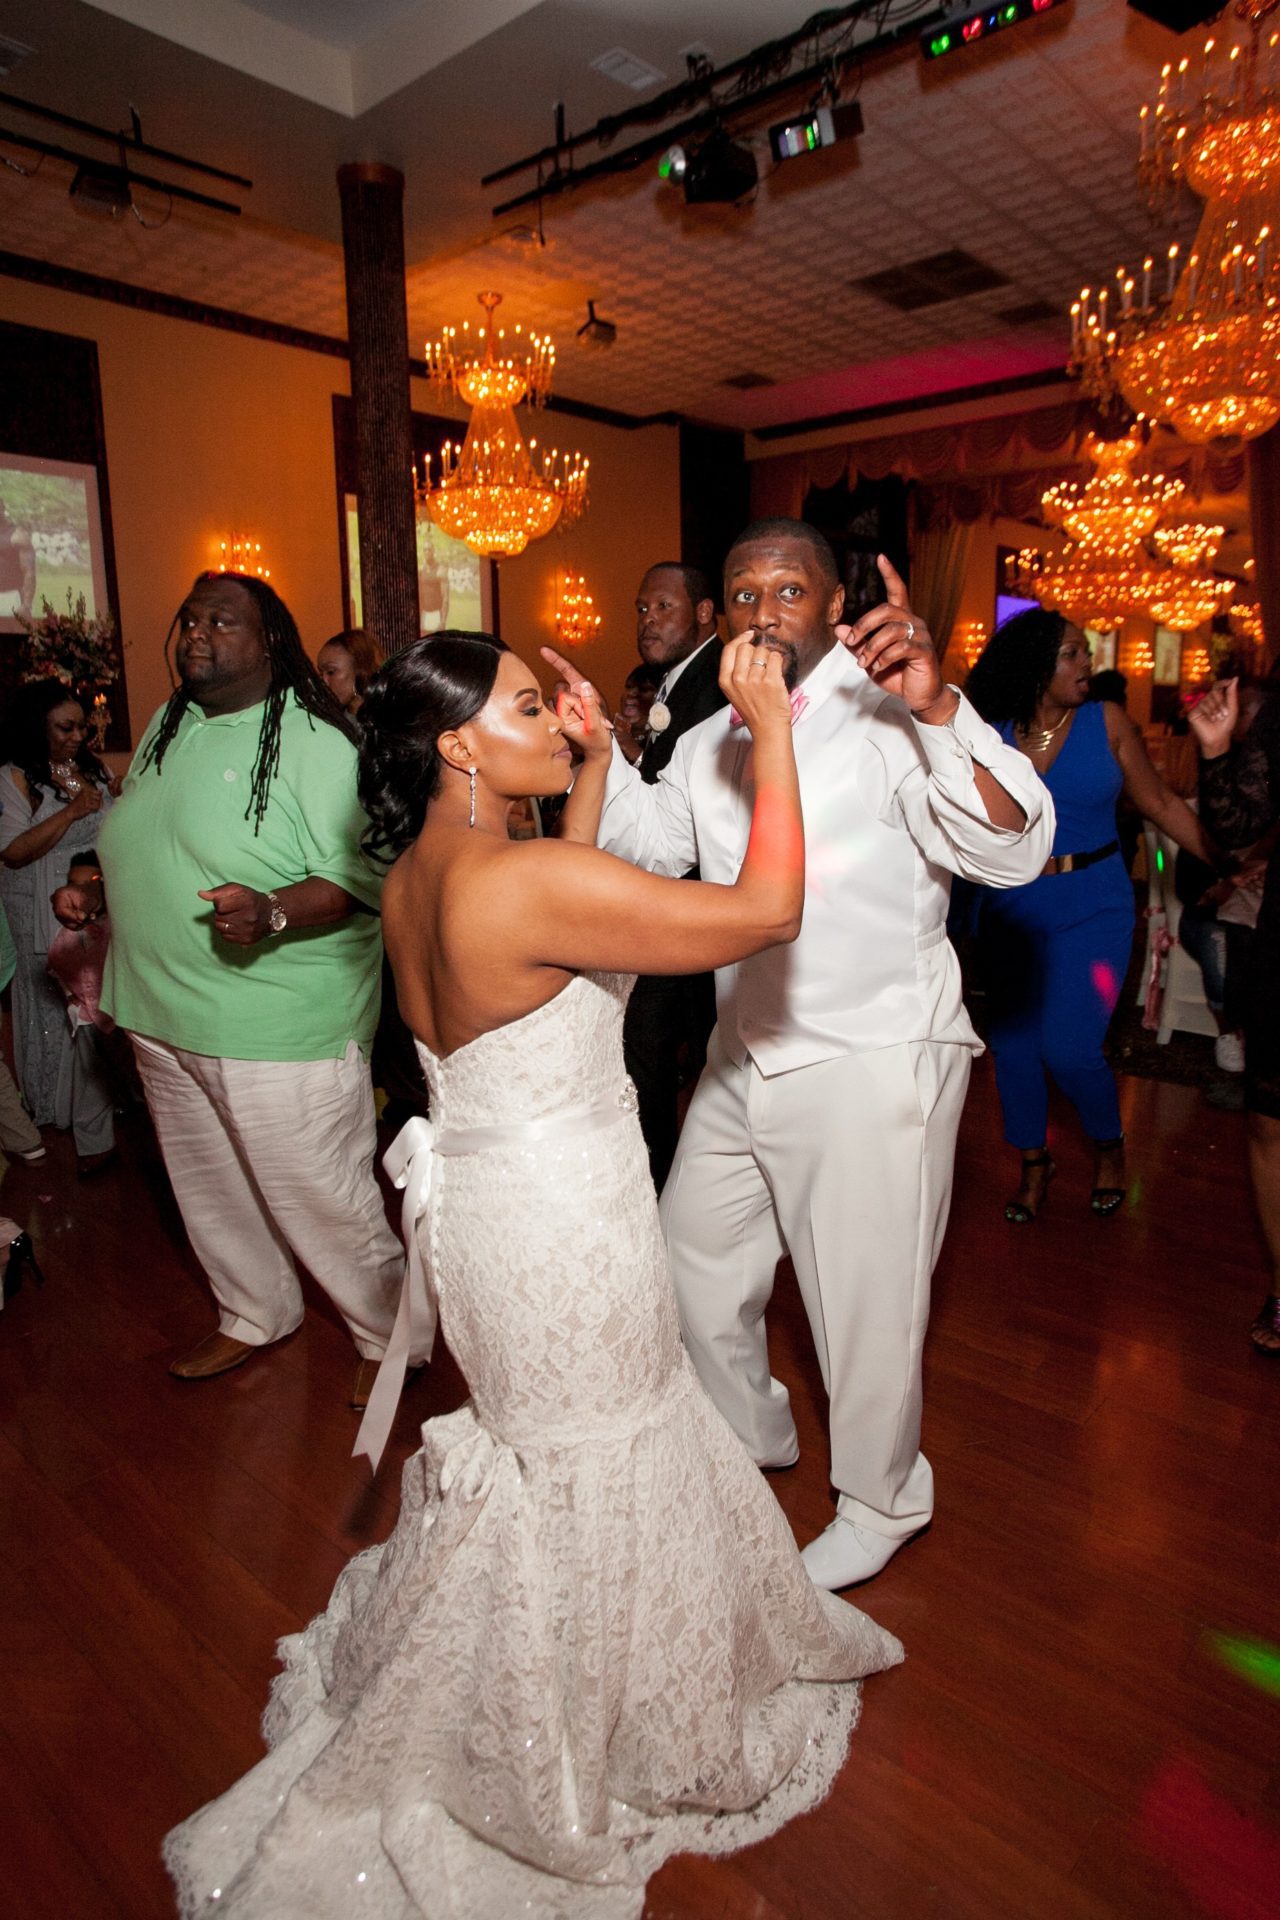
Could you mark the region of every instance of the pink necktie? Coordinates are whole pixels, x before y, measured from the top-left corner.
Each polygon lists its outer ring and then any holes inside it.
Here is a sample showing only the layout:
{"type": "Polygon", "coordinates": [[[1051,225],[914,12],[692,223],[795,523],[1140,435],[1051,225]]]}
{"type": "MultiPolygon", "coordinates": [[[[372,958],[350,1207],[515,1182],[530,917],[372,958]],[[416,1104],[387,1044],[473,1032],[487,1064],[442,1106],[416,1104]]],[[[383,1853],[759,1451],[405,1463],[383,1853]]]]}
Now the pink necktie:
{"type": "MultiPolygon", "coordinates": [[[[809,705],[808,697],[801,688],[791,690],[789,695],[792,721],[793,726],[809,705]]],[[[730,707],[730,729],[742,728],[746,723],[736,708],[730,707]]]]}

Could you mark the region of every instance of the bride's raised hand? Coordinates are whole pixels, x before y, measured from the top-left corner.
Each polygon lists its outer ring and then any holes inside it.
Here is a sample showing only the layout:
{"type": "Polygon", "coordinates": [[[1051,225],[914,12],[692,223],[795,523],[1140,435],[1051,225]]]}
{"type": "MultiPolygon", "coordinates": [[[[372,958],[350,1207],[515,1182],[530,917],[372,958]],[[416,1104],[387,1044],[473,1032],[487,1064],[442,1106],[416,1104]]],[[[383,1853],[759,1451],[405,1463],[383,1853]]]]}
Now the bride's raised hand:
{"type": "Polygon", "coordinates": [[[722,652],[719,676],[720,687],[755,739],[774,727],[789,731],[792,717],[789,692],[785,684],[782,653],[766,645],[756,636],[748,635],[726,643],[722,652]]]}
{"type": "Polygon", "coordinates": [[[613,725],[593,684],[586,680],[576,679],[558,697],[556,711],[563,737],[586,759],[610,757],[612,749],[613,725]]]}

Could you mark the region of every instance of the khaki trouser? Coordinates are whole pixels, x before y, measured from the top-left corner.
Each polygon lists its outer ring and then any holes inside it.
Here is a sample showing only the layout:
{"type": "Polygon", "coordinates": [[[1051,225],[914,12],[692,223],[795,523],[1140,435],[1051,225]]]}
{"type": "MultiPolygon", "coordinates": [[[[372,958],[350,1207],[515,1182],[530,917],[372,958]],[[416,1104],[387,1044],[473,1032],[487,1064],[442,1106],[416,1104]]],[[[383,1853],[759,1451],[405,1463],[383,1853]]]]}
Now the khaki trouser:
{"type": "Polygon", "coordinates": [[[388,1225],[372,1167],[377,1138],[369,1068],[353,1040],[342,1059],[295,1062],[243,1061],[198,1055],[134,1034],[132,1038],[141,1077],[173,1189],[190,1240],[218,1301],[220,1331],[250,1344],[267,1344],[291,1332],[302,1320],[303,1302],[293,1256],[302,1261],[342,1314],[362,1355],[378,1358],[385,1349],[396,1312],[404,1268],[403,1246],[388,1225]]]}
{"type": "Polygon", "coordinates": [[[686,1344],[707,1392],[757,1461],[780,1464],[795,1454],[796,1434],[786,1388],[770,1374],[764,1316],[781,1254],[792,1258],[829,1400],[831,1472],[841,1515],[890,1537],[903,1538],[926,1523],[932,1512],[932,1470],[920,1450],[922,1348],[928,1319],[931,1273],[941,1246],[950,1202],[955,1142],[972,1056],[962,1046],[921,1041],[861,1052],[765,1078],[751,1060],[739,1068],[728,1059],[716,1031],[660,1204],[686,1344]]]}
{"type": "MultiPolygon", "coordinates": [[[[42,1144],[40,1134],[23,1105],[16,1085],[6,1063],[0,1058],[0,1149],[16,1155],[39,1148],[42,1144]]],[[[0,1015],[0,1028],[4,1019],[0,1015]]]]}

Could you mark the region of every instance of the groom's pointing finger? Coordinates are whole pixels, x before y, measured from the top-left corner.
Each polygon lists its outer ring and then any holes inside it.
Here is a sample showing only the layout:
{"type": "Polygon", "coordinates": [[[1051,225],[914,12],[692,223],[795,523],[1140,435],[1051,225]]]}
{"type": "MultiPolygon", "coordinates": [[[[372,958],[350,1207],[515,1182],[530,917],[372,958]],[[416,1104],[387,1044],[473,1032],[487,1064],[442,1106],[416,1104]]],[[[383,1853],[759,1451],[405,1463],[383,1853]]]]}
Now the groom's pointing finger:
{"type": "Polygon", "coordinates": [[[901,577],[885,555],[880,553],[877,557],[877,564],[885,585],[887,601],[890,606],[906,609],[909,605],[907,589],[901,577]]]}

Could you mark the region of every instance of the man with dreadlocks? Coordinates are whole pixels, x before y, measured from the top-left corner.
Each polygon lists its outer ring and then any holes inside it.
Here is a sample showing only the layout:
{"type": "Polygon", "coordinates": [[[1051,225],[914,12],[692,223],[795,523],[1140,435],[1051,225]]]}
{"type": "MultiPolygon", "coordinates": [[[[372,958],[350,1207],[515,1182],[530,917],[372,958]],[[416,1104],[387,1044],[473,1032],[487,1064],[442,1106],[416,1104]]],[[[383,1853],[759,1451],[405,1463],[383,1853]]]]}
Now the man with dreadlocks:
{"type": "Polygon", "coordinates": [[[219,1375],[294,1330],[304,1314],[294,1255],[323,1286],[347,1322],[361,1357],[351,1404],[363,1405],[392,1325],[403,1269],[403,1249],[387,1225],[373,1171],[375,1120],[367,1057],[378,1013],[381,951],[377,880],[359,850],[366,819],[357,801],[355,731],[309,663],[290,612],[270,587],[253,576],[203,574],[175,618],[177,689],[147,729],[109,824],[96,843],[104,880],[55,895],[55,909],[68,924],[80,924],[110,901],[113,932],[101,1003],[130,1034],[167,1168],[188,1234],[219,1305],[219,1329],[170,1366],[186,1380],[219,1375]]]}

